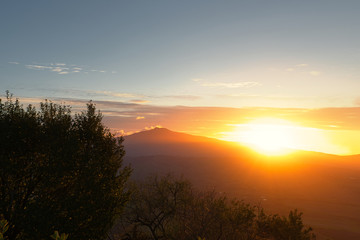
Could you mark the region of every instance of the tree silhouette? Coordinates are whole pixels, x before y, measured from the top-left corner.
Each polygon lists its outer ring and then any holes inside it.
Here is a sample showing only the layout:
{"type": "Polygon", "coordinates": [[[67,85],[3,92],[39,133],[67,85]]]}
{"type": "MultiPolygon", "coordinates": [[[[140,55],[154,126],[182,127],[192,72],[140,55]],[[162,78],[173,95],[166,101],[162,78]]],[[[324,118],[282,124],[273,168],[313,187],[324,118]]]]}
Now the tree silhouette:
{"type": "Polygon", "coordinates": [[[69,239],[103,239],[128,199],[128,195],[124,188],[125,183],[129,177],[130,171],[129,167],[122,168],[122,160],[124,153],[121,139],[116,139],[101,123],[102,115],[96,111],[93,102],[87,103],[87,110],[72,117],[70,107],[56,104],[46,101],[40,104],[39,112],[30,104],[25,110],[18,100],[13,100],[8,91],[5,102],[0,101],[0,211],[9,222],[9,229],[5,234],[11,239],[42,239],[47,238],[56,230],[70,235],[69,239]]]}
{"type": "Polygon", "coordinates": [[[221,240],[236,240],[240,239],[249,240],[268,240],[272,239],[281,240],[311,240],[316,239],[311,228],[304,225],[301,218],[302,214],[296,211],[291,211],[288,217],[283,217],[265,213],[264,209],[259,206],[254,206],[238,200],[230,200],[225,196],[214,191],[200,191],[195,189],[188,181],[169,175],[164,177],[151,176],[144,182],[133,185],[133,193],[129,202],[126,207],[125,213],[113,231],[115,239],[139,240],[152,239],[156,240],[163,239],[185,240],[192,239],[221,240]]]}

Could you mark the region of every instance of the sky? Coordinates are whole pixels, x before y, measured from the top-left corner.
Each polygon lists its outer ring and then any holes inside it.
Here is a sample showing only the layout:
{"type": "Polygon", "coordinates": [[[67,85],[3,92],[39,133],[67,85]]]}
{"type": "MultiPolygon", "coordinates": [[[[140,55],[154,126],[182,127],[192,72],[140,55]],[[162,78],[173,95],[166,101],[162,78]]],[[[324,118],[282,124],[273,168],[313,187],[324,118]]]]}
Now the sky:
{"type": "Polygon", "coordinates": [[[351,154],[360,153],[360,144],[353,143],[360,135],[359,123],[360,113],[360,26],[360,1],[283,1],[279,0],[225,1],[200,0],[190,1],[159,0],[155,1],[84,1],[9,1],[0,1],[0,83],[1,97],[8,90],[25,103],[38,102],[45,98],[70,104],[77,110],[91,99],[103,113],[105,123],[114,130],[125,134],[160,125],[174,130],[224,139],[232,139],[235,129],[241,136],[241,129],[258,117],[286,119],[316,135],[309,134],[307,138],[317,139],[310,143],[319,147],[301,147],[307,149],[339,154],[351,154]],[[318,139],[317,130],[330,142],[324,147],[320,147],[324,141],[318,139]]]}

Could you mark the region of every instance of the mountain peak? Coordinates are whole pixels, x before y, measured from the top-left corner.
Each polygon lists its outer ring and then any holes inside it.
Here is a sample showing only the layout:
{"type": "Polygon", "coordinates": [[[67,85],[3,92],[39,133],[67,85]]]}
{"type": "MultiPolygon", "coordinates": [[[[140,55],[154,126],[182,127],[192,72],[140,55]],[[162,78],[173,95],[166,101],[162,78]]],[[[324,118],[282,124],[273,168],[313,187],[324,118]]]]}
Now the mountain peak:
{"type": "Polygon", "coordinates": [[[187,143],[194,142],[199,142],[220,141],[218,140],[200,136],[196,136],[184,133],[172,131],[166,128],[157,127],[149,130],[145,130],[125,137],[126,142],[134,142],[132,141],[141,142],[165,142],[169,143],[176,142],[189,142],[187,143]]]}

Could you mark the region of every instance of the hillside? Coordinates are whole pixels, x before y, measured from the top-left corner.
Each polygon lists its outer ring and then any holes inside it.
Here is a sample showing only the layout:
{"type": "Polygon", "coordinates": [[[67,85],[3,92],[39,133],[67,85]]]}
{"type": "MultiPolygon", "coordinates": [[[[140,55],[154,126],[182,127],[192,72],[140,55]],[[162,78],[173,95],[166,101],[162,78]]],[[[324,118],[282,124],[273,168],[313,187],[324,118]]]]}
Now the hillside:
{"type": "Polygon", "coordinates": [[[250,149],[235,143],[227,142],[214,139],[173,132],[162,127],[138,133],[125,137],[126,163],[130,163],[134,169],[133,179],[141,179],[152,173],[165,174],[169,172],[186,177],[194,183],[196,187],[210,189],[214,188],[220,192],[225,192],[229,195],[254,203],[259,203],[272,212],[286,213],[291,209],[297,208],[304,212],[304,218],[307,223],[314,227],[320,239],[360,239],[360,216],[356,213],[360,213],[360,164],[357,156],[348,156],[344,157],[314,152],[298,151],[286,156],[269,157],[258,154],[250,149]]]}

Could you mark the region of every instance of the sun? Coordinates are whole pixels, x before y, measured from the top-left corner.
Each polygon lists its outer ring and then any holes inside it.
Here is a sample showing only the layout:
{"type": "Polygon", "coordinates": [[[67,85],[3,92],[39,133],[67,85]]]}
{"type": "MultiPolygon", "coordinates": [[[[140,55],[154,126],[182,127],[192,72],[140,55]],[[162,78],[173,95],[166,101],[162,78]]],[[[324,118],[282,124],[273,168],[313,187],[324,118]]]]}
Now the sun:
{"type": "Polygon", "coordinates": [[[291,152],[295,145],[296,139],[296,133],[297,129],[296,125],[289,121],[280,119],[272,118],[262,118],[243,124],[238,124],[235,134],[237,142],[244,143],[255,149],[257,151],[264,154],[269,155],[281,155],[286,154],[291,152]]]}

